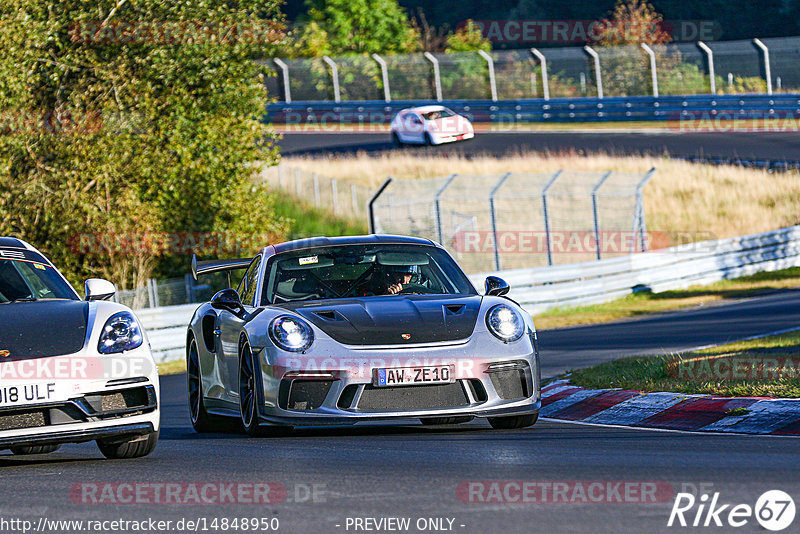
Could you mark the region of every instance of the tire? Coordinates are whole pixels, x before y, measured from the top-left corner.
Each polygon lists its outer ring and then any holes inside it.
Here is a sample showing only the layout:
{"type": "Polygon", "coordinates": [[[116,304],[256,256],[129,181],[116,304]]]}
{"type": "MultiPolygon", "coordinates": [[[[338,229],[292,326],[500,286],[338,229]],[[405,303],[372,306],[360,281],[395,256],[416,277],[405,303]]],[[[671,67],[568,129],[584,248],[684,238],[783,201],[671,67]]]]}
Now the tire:
{"type": "Polygon", "coordinates": [[[424,138],[424,145],[427,146],[432,146],[434,145],[433,140],[429,133],[425,131],[424,138]]]}
{"type": "Polygon", "coordinates": [[[420,420],[422,424],[427,426],[444,425],[451,425],[465,423],[470,421],[474,418],[471,416],[463,416],[459,417],[437,417],[421,418],[420,420]]]}
{"type": "Polygon", "coordinates": [[[239,390],[241,425],[248,436],[253,437],[275,437],[288,434],[292,431],[292,427],[284,426],[263,426],[259,424],[257,407],[261,397],[259,391],[255,360],[249,345],[245,342],[241,344],[239,372],[239,390]]]}
{"type": "Polygon", "coordinates": [[[123,442],[105,442],[98,439],[97,444],[102,454],[109,459],[127,459],[143,457],[152,453],[156,446],[159,438],[159,431],[157,431],[123,442]]]}
{"type": "Polygon", "coordinates": [[[513,429],[519,429],[529,427],[533,425],[537,422],[539,415],[538,413],[535,414],[518,416],[496,417],[492,417],[488,418],[490,424],[493,428],[506,430],[513,429]]]}
{"type": "Polygon", "coordinates": [[[199,433],[221,432],[232,425],[225,418],[211,415],[206,410],[203,396],[201,375],[198,350],[196,340],[192,336],[187,353],[187,365],[188,397],[191,423],[195,431],[199,433]]]}
{"type": "Polygon", "coordinates": [[[396,132],[391,132],[392,143],[395,148],[399,148],[403,146],[403,144],[396,132]]]}
{"type": "Polygon", "coordinates": [[[15,455],[22,455],[45,454],[54,452],[58,450],[61,446],[60,444],[47,444],[45,445],[38,445],[13,447],[9,450],[15,455]]]}

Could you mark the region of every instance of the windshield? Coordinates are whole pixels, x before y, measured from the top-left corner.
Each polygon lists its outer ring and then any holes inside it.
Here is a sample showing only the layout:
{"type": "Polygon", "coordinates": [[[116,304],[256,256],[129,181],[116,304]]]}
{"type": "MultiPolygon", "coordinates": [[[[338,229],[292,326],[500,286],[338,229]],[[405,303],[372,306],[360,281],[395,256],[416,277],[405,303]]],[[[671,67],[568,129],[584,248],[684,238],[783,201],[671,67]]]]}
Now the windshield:
{"type": "Polygon", "coordinates": [[[394,295],[423,294],[454,295],[477,294],[468,279],[447,253],[432,246],[385,245],[347,245],[289,252],[277,255],[270,259],[266,272],[266,277],[261,304],[271,304],[297,301],[394,295]]]}
{"type": "Polygon", "coordinates": [[[454,112],[448,109],[426,112],[421,114],[424,119],[428,121],[436,120],[442,118],[446,118],[450,117],[455,116],[454,112]]]}
{"type": "Polygon", "coordinates": [[[77,300],[77,296],[71,288],[50,265],[36,261],[23,259],[0,259],[0,304],[18,302],[49,299],[70,299],[77,300]]]}

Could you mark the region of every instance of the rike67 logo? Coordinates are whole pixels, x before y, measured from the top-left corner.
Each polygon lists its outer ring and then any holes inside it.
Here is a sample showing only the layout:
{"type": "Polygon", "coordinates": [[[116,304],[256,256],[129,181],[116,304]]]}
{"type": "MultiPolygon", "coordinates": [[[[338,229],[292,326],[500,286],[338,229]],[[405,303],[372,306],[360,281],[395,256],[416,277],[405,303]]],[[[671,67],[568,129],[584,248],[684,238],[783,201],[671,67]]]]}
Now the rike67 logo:
{"type": "Polygon", "coordinates": [[[667,527],[677,526],[706,527],[712,526],[721,527],[726,524],[731,527],[738,528],[747,525],[754,519],[763,528],[770,531],[781,531],[787,528],[793,523],[796,513],[795,504],[791,496],[781,490],[770,490],[760,496],[753,507],[748,504],[720,504],[719,499],[720,494],[716,492],[710,498],[708,494],[704,494],[697,498],[689,493],[678,493],[675,499],[667,527]]]}

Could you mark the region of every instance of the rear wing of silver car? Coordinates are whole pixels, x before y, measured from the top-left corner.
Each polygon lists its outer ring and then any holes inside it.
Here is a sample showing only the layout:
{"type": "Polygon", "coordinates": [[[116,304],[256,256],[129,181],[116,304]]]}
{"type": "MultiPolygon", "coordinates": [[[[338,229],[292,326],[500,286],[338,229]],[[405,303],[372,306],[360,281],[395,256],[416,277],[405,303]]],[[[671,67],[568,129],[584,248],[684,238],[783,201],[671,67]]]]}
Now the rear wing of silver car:
{"type": "Polygon", "coordinates": [[[208,260],[198,261],[196,255],[193,255],[191,264],[193,279],[198,280],[199,275],[209,274],[219,272],[228,272],[236,270],[245,269],[249,266],[253,258],[228,259],[208,260]]]}

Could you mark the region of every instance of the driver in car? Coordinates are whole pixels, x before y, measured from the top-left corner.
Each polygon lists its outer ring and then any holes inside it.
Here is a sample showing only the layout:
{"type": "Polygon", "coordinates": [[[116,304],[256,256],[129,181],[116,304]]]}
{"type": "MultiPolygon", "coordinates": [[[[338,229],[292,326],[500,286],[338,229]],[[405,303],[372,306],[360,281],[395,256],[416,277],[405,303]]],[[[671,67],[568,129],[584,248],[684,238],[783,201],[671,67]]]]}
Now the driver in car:
{"type": "Polygon", "coordinates": [[[377,294],[392,295],[398,294],[403,290],[406,285],[411,284],[413,279],[419,274],[419,267],[415,265],[397,265],[393,266],[387,266],[384,268],[383,289],[377,294]]]}

